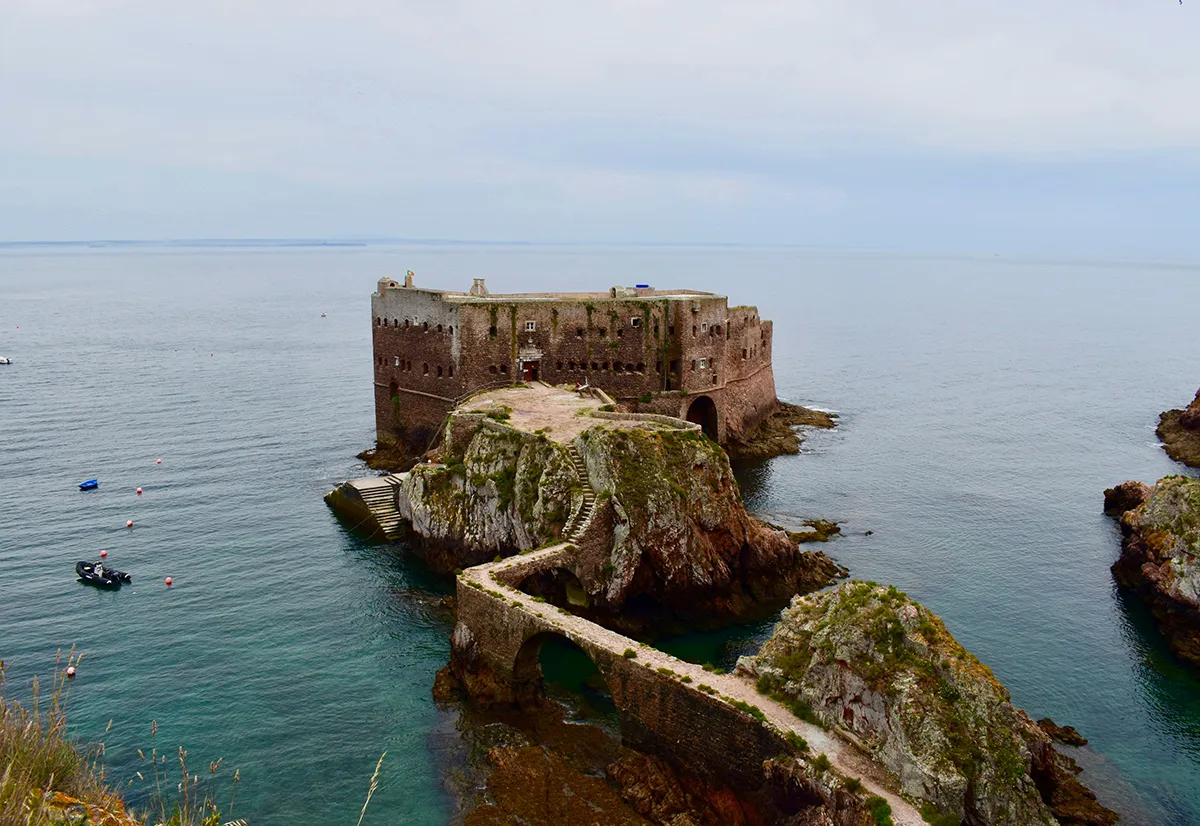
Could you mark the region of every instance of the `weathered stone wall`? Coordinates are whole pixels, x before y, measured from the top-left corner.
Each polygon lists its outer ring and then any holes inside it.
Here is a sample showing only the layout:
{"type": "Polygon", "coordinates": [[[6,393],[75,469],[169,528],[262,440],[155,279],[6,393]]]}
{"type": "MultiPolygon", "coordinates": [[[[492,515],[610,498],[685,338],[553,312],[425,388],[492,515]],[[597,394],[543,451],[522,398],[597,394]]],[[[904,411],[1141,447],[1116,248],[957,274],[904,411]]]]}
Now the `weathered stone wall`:
{"type": "Polygon", "coordinates": [[[718,411],[717,439],[722,442],[759,422],[775,402],[773,375],[770,371],[772,326],[751,307],[728,308],[725,297],[712,295],[658,293],[642,297],[572,296],[508,296],[478,297],[400,286],[385,280],[372,298],[377,437],[382,442],[401,440],[422,449],[450,408],[450,401],[471,390],[522,379],[522,365],[537,359],[537,378],[552,384],[589,383],[600,387],[624,404],[648,406],[639,410],[685,418],[699,396],[711,398],[718,411]]]}

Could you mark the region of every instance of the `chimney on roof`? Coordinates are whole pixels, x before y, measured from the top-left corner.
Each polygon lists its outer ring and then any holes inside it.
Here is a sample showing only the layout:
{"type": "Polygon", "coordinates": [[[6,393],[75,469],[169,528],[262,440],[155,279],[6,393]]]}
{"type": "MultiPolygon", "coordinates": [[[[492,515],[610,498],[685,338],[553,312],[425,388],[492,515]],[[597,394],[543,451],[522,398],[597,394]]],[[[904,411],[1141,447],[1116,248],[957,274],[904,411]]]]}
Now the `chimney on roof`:
{"type": "Polygon", "coordinates": [[[405,276],[404,281],[404,287],[409,288],[413,287],[414,274],[412,270],[408,270],[405,276]]]}
{"type": "Polygon", "coordinates": [[[474,278],[472,287],[470,289],[469,294],[473,296],[483,297],[489,295],[488,291],[485,285],[485,278],[474,278]]]}

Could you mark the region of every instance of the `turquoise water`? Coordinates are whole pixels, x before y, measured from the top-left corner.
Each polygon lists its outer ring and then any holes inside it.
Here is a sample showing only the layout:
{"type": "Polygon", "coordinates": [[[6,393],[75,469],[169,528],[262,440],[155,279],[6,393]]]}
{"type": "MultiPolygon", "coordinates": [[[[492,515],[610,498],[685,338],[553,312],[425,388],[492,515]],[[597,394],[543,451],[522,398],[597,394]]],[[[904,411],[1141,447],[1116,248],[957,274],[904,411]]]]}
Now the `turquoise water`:
{"type": "MultiPolygon", "coordinates": [[[[367,822],[444,823],[454,812],[438,775],[456,741],[452,718],[429,699],[434,671],[446,662],[450,624],[435,601],[451,587],[402,552],[356,538],[330,515],[319,497],[337,482],[366,472],[354,456],[373,435],[368,296],[379,276],[415,269],[420,283],[459,288],[484,275],[493,291],[591,288],[646,282],[730,292],[734,303],[756,303],[776,324],[776,377],[781,397],[842,411],[841,429],[811,436],[805,454],[738,469],[750,507],[781,523],[819,516],[841,520],[847,534],[824,548],[860,577],[895,583],[942,615],[958,638],[989,664],[1027,711],[1079,727],[1095,748],[1081,757],[1095,786],[1131,823],[1200,823],[1200,680],[1171,660],[1144,609],[1116,594],[1107,569],[1118,552],[1117,531],[1100,513],[1101,490],[1127,478],[1153,479],[1179,470],[1154,443],[1157,413],[1190,400],[1200,379],[1194,309],[1200,301],[1200,270],[1140,265],[918,258],[797,250],[376,247],[332,249],[9,250],[0,252],[0,352],[17,363],[0,369],[0,568],[0,650],[16,692],[51,667],[55,649],[77,644],[86,654],[72,693],[73,722],[82,737],[105,740],[112,776],[132,779],[157,719],[159,747],[186,746],[201,773],[211,759],[242,770],[236,812],[256,823],[343,823],[356,817],[379,754],[389,752],[367,822]],[[72,566],[102,549],[135,577],[133,587],[102,594],[75,582],[72,566]],[[76,482],[99,476],[100,491],[80,494],[76,482]]],[[[728,664],[770,629],[764,624],[664,642],[691,658],[728,664]]],[[[582,679],[567,656],[563,682],[582,679]]]]}

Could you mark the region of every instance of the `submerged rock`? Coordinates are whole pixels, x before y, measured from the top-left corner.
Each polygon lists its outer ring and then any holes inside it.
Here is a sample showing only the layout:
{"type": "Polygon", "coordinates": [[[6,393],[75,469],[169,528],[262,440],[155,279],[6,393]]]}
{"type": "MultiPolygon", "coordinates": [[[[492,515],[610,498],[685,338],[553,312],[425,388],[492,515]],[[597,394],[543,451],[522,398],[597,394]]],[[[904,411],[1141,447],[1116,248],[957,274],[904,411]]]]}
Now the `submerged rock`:
{"type": "Polygon", "coordinates": [[[825,726],[842,728],[868,747],[898,778],[902,791],[942,812],[979,826],[1031,826],[1035,824],[1113,824],[1118,817],[1097,803],[1093,794],[1077,782],[1075,763],[1054,749],[1049,736],[1011,703],[1008,692],[992,673],[952,637],[939,618],[895,588],[863,582],[848,582],[821,594],[795,598],[758,655],[741,660],[739,667],[759,676],[760,684],[806,704],[825,726]]]}
{"type": "Polygon", "coordinates": [[[1200,389],[1186,409],[1175,409],[1162,412],[1156,432],[1169,456],[1176,460],[1192,467],[1200,467],[1200,389]]]}
{"type": "Polygon", "coordinates": [[[774,410],[764,420],[741,439],[731,439],[727,447],[730,457],[736,460],[766,459],[781,455],[798,453],[805,437],[795,428],[803,426],[831,429],[837,426],[836,417],[828,413],[784,402],[779,402],[774,410]]]}
{"type": "Polygon", "coordinates": [[[1048,717],[1037,720],[1037,725],[1054,740],[1065,745],[1080,747],[1087,745],[1088,741],[1072,725],[1060,726],[1048,717]]]}
{"type": "Polygon", "coordinates": [[[1160,480],[1148,493],[1144,501],[1121,514],[1122,554],[1112,568],[1113,576],[1121,586],[1131,589],[1148,604],[1171,648],[1177,655],[1193,664],[1200,666],[1200,480],[1182,476],[1171,476],[1160,480]]]}

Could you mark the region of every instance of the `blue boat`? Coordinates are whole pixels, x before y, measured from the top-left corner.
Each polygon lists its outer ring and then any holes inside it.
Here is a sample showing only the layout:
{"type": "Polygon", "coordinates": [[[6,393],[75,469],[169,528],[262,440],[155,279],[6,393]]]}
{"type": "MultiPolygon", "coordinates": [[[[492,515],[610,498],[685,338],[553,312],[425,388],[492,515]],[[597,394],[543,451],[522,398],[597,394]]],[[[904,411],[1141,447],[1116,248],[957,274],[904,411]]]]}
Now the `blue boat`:
{"type": "Polygon", "coordinates": [[[78,486],[81,491],[93,490],[98,488],[98,479],[93,479],[78,484],[78,486]]]}

